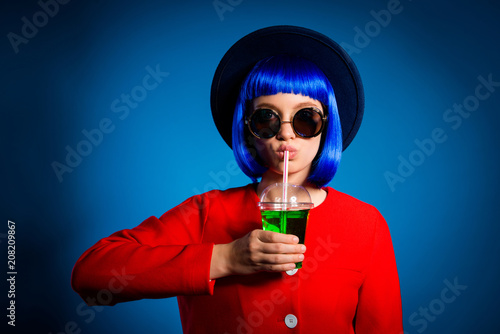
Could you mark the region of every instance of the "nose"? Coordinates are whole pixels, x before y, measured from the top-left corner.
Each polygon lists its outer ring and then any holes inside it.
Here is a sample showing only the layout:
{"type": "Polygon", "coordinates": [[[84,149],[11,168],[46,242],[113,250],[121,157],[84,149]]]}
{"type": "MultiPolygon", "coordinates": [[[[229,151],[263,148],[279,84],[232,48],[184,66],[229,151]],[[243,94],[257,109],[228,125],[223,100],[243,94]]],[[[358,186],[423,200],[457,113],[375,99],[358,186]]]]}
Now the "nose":
{"type": "Polygon", "coordinates": [[[281,124],[280,129],[276,136],[276,138],[282,140],[286,141],[286,140],[295,138],[295,133],[293,130],[292,126],[291,121],[281,121],[281,124]]]}

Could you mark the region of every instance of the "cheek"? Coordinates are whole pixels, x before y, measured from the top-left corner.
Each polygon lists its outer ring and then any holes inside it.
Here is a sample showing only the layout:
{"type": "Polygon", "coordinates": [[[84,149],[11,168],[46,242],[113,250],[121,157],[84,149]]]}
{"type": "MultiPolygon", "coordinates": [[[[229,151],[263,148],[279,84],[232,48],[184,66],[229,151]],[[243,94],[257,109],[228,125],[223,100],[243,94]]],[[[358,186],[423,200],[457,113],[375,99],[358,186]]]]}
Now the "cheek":
{"type": "Polygon", "coordinates": [[[321,137],[319,136],[311,139],[313,140],[308,144],[311,144],[307,146],[309,146],[305,151],[305,161],[306,159],[308,163],[312,163],[313,160],[317,154],[319,150],[321,139],[321,137]]]}
{"type": "Polygon", "coordinates": [[[256,139],[254,145],[256,151],[261,160],[265,165],[269,165],[270,163],[271,157],[270,159],[271,154],[271,150],[268,143],[260,139],[256,139]]]}
{"type": "Polygon", "coordinates": [[[314,146],[314,150],[313,148],[314,154],[314,156],[318,153],[320,148],[321,142],[321,136],[318,136],[313,139],[315,139],[314,146]]]}

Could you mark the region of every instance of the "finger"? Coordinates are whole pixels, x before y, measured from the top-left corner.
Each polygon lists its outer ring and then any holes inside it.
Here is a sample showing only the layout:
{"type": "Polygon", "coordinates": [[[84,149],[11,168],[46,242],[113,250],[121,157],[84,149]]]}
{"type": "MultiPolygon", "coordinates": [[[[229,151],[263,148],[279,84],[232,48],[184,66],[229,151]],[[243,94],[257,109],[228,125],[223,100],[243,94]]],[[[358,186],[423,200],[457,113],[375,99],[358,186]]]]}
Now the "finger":
{"type": "Polygon", "coordinates": [[[273,243],[262,243],[260,246],[260,250],[262,253],[271,254],[301,254],[305,253],[306,249],[306,246],[302,244],[295,244],[273,243]]]}
{"type": "Polygon", "coordinates": [[[292,244],[296,244],[299,242],[299,238],[297,236],[290,234],[285,234],[269,231],[262,231],[259,235],[259,239],[263,242],[270,243],[281,243],[292,244]]]}
{"type": "Polygon", "coordinates": [[[303,261],[304,259],[304,255],[302,254],[261,254],[259,264],[266,265],[284,265],[303,261]]]}
{"type": "Polygon", "coordinates": [[[263,264],[261,267],[262,270],[272,272],[282,272],[290,270],[297,268],[296,267],[295,263],[289,263],[285,264],[263,264]]]}

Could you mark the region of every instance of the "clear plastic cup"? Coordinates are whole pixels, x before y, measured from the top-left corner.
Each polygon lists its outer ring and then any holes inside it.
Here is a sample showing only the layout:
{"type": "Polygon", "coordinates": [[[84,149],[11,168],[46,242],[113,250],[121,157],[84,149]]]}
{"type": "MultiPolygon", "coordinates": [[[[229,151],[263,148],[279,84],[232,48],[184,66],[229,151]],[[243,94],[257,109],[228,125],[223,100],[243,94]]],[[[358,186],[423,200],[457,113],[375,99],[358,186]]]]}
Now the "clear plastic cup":
{"type": "MultiPolygon", "coordinates": [[[[314,206],[307,190],[302,186],[290,184],[276,183],[267,187],[262,194],[258,205],[261,211],[262,222],[264,230],[287,234],[292,234],[298,236],[300,244],[304,244],[307,223],[310,209],[314,206]]],[[[296,268],[302,268],[302,262],[296,263],[296,268]]]]}

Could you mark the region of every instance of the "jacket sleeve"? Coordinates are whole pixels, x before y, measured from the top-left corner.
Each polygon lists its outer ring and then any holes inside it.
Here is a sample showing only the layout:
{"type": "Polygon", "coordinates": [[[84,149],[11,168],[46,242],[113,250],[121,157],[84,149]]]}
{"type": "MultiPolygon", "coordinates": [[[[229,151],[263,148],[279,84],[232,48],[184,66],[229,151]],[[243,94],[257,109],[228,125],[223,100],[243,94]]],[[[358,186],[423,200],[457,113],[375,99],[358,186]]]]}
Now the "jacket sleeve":
{"type": "Polygon", "coordinates": [[[164,298],[178,295],[213,294],[214,281],[210,281],[209,276],[213,244],[201,243],[205,223],[209,208],[208,196],[200,195],[191,198],[166,213],[159,219],[152,216],[135,228],[119,231],[106,238],[102,239],[84,253],[78,260],[72,272],[72,287],[88,305],[113,305],[119,302],[149,298],[164,298]]]}
{"type": "Polygon", "coordinates": [[[358,334],[403,334],[401,297],[400,290],[399,281],[393,247],[388,227],[384,219],[379,213],[374,235],[371,259],[365,273],[365,277],[362,285],[359,291],[358,307],[355,322],[355,332],[358,334]]]}

